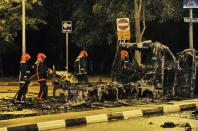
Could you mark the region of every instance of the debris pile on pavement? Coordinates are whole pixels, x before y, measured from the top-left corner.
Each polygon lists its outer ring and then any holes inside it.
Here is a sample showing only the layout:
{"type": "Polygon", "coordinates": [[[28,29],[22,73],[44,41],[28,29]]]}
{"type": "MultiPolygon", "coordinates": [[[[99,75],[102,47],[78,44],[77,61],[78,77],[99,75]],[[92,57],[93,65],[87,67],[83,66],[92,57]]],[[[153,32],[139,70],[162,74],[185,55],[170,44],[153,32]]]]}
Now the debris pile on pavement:
{"type": "Polygon", "coordinates": [[[163,128],[174,128],[180,124],[176,124],[172,122],[166,122],[162,125],[160,126],[163,128]]]}
{"type": "Polygon", "coordinates": [[[143,98],[141,99],[125,99],[113,101],[106,101],[106,100],[101,102],[95,101],[86,101],[66,102],[65,99],[56,98],[52,97],[48,97],[46,100],[40,101],[36,99],[33,99],[29,98],[26,102],[21,104],[13,103],[12,104],[12,100],[8,99],[1,99],[0,102],[1,107],[0,110],[0,114],[1,120],[8,119],[16,118],[20,117],[35,116],[40,115],[53,114],[69,112],[74,111],[83,111],[96,109],[100,109],[113,107],[128,106],[139,104],[148,104],[149,102],[149,100],[143,98]],[[28,111],[24,113],[25,110],[31,110],[31,112],[28,112],[28,111]],[[19,114],[15,113],[17,112],[22,112],[19,114]]]}
{"type": "Polygon", "coordinates": [[[170,114],[166,114],[167,116],[174,117],[183,118],[187,119],[191,119],[198,120],[198,116],[197,112],[198,114],[197,110],[193,111],[187,111],[175,113],[170,114]]]}
{"type": "Polygon", "coordinates": [[[184,123],[178,126],[185,128],[184,129],[184,131],[192,131],[192,129],[191,125],[187,122],[185,123],[184,123]]]}
{"type": "Polygon", "coordinates": [[[185,131],[192,131],[191,125],[189,123],[185,123],[185,127],[184,125],[185,129],[185,131]]]}
{"type": "Polygon", "coordinates": [[[194,110],[196,111],[193,111],[191,115],[193,118],[198,120],[198,110],[194,110]]]}
{"type": "Polygon", "coordinates": [[[198,115],[198,110],[196,110],[191,113],[194,115],[198,115]]]}

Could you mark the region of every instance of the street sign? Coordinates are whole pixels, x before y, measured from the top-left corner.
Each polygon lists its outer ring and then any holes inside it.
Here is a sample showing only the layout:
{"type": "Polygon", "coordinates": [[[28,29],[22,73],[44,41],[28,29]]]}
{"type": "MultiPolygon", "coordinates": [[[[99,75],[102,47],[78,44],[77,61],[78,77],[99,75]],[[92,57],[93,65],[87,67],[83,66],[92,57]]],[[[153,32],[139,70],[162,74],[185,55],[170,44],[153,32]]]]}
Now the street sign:
{"type": "Polygon", "coordinates": [[[130,29],[130,27],[129,18],[117,18],[117,31],[129,31],[130,29]]]}
{"type": "Polygon", "coordinates": [[[62,33],[71,33],[72,31],[72,21],[62,21],[62,33]]]}
{"type": "Polygon", "coordinates": [[[117,20],[117,34],[118,40],[130,40],[130,36],[131,38],[130,33],[130,25],[129,18],[117,18],[116,22],[117,20]]]}
{"type": "Polygon", "coordinates": [[[185,17],[184,20],[184,22],[191,23],[198,23],[198,18],[189,18],[185,17]]]}
{"type": "Polygon", "coordinates": [[[198,0],[183,0],[183,8],[198,8],[198,0]]]}

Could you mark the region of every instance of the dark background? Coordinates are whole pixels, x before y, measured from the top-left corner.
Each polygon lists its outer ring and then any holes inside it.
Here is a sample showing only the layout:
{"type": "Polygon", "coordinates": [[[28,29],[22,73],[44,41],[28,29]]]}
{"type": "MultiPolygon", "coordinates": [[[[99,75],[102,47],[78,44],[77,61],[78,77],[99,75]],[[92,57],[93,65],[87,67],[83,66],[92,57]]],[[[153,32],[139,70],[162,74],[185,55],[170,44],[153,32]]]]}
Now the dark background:
{"type": "MultiPolygon", "coordinates": [[[[32,30],[27,30],[27,50],[32,58],[31,62],[34,63],[36,59],[36,54],[39,52],[44,52],[47,56],[47,60],[49,68],[54,64],[58,70],[64,70],[65,64],[65,34],[60,35],[59,41],[55,37],[50,34],[51,31],[49,25],[40,25],[38,31],[32,30]],[[57,44],[57,42],[60,42],[63,44],[57,44]]],[[[147,23],[147,29],[143,39],[146,40],[158,41],[168,46],[174,54],[187,48],[189,44],[188,41],[188,24],[183,22],[174,22],[170,21],[165,23],[147,23]]],[[[106,75],[110,74],[112,64],[115,53],[115,49],[116,41],[110,45],[105,43],[102,45],[93,46],[88,48],[89,60],[89,74],[106,74],[106,75]]],[[[5,76],[17,76],[18,72],[21,50],[12,51],[6,53],[3,57],[3,62],[4,60],[3,67],[5,76]]],[[[77,47],[75,43],[73,43],[69,40],[69,70],[73,72],[73,64],[81,48],[77,47]]],[[[198,36],[197,38],[198,30],[198,25],[194,23],[194,46],[196,50],[198,47],[198,36]]],[[[19,34],[15,41],[17,44],[21,45],[21,34],[19,31],[19,34]]],[[[72,33],[69,35],[69,39],[72,37],[72,33]]],[[[132,36],[132,41],[134,40],[134,36],[132,36]]],[[[61,33],[61,30],[56,33],[61,33]]]]}
{"type": "MultiPolygon", "coordinates": [[[[64,70],[65,64],[65,58],[66,54],[65,49],[66,45],[65,38],[65,34],[62,33],[62,29],[61,20],[72,20],[73,24],[73,30],[78,29],[78,33],[81,34],[75,36],[73,33],[69,34],[69,70],[73,73],[73,64],[81,49],[75,39],[86,36],[91,37],[95,37],[88,33],[92,30],[96,32],[100,31],[105,33],[98,34],[100,39],[99,38],[98,43],[91,43],[91,46],[85,47],[89,55],[88,64],[89,74],[94,75],[98,74],[109,75],[111,70],[112,64],[114,58],[116,47],[117,42],[115,34],[116,22],[114,26],[114,24],[107,22],[107,19],[102,13],[96,15],[91,13],[92,9],[91,7],[94,2],[91,0],[86,0],[81,2],[75,1],[66,1],[58,0],[54,1],[50,0],[45,0],[47,1],[43,1],[43,9],[46,9],[43,15],[46,16],[45,20],[48,24],[41,24],[37,25],[37,29],[32,28],[27,25],[26,32],[26,51],[30,54],[32,58],[31,60],[32,64],[36,61],[36,57],[37,53],[42,52],[47,55],[47,62],[50,69],[54,64],[58,70],[64,70]],[[90,19],[94,21],[88,30],[87,27],[90,23],[83,28],[81,33],[79,28],[75,27],[77,21],[86,21],[90,19]],[[113,38],[110,45],[105,38],[107,33],[113,34],[113,38]],[[108,23],[106,25],[99,26],[104,23],[108,23]],[[76,13],[78,15],[73,15],[76,13]],[[98,28],[102,27],[102,29],[98,28]]],[[[156,20],[156,22],[146,22],[147,27],[144,35],[143,40],[152,40],[153,42],[158,41],[163,44],[167,45],[174,54],[187,48],[189,44],[188,35],[189,34],[188,23],[184,23],[183,18],[181,18],[178,20],[171,19],[171,21],[160,22],[156,20]]],[[[14,42],[17,48],[9,50],[3,55],[3,70],[4,76],[18,76],[19,69],[19,65],[21,54],[21,42],[22,44],[21,35],[21,30],[19,30],[14,42]]],[[[198,24],[194,24],[194,48],[197,49],[198,47],[198,24]]],[[[131,42],[135,42],[134,27],[133,23],[131,23],[131,30],[132,34],[131,38],[131,42]]],[[[185,8],[183,16],[189,16],[188,10],[185,8]]],[[[193,12],[195,18],[198,14],[198,10],[194,8],[193,12]]],[[[116,13],[116,9],[112,11],[116,13]]],[[[119,3],[121,5],[123,1],[119,3]]]]}

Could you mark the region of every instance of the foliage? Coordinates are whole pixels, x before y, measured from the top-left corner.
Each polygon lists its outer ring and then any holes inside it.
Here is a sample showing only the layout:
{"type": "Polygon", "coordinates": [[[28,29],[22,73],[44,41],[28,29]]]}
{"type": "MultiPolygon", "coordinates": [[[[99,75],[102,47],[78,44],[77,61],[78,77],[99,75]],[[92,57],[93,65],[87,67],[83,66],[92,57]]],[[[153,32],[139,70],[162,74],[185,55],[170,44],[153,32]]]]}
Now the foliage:
{"type": "Polygon", "coordinates": [[[184,11],[182,5],[182,1],[180,0],[145,0],[146,16],[147,21],[151,21],[166,22],[168,20],[177,20],[177,21],[181,19],[183,15],[184,11]]]}
{"type": "MultiPolygon", "coordinates": [[[[13,43],[15,38],[17,37],[17,32],[22,29],[21,28],[22,8],[22,1],[20,0],[1,0],[0,3],[0,44],[8,44],[13,43]]],[[[26,3],[26,16],[27,14],[26,20],[26,24],[30,26],[31,27],[36,27],[32,25],[35,25],[39,23],[46,23],[40,18],[43,18],[43,13],[37,13],[42,10],[41,5],[42,7],[42,4],[40,0],[28,0],[26,3]]],[[[0,51],[2,49],[1,47],[0,51]]],[[[4,45],[0,45],[2,46],[4,45]]]]}
{"type": "MultiPolygon", "coordinates": [[[[129,17],[131,22],[131,29],[134,25],[134,11],[133,0],[81,0],[80,2],[77,0],[70,1],[68,0],[55,0],[57,1],[49,0],[43,1],[45,4],[45,9],[48,10],[48,13],[44,12],[43,11],[41,0],[28,0],[26,5],[27,13],[27,23],[28,27],[32,27],[33,29],[37,29],[37,23],[45,23],[43,20],[46,14],[52,16],[48,20],[48,24],[50,25],[50,21],[56,21],[51,24],[55,32],[59,31],[60,25],[54,23],[61,23],[62,18],[66,18],[73,21],[74,25],[73,32],[73,42],[80,46],[90,46],[94,44],[102,44],[106,43],[110,44],[116,40],[116,18],[123,17],[129,17]]],[[[11,43],[17,35],[17,31],[21,30],[21,0],[1,0],[0,5],[0,43],[11,43]]],[[[182,16],[183,13],[182,8],[182,0],[144,0],[145,2],[146,21],[153,21],[164,22],[168,20],[179,20],[182,16]]],[[[58,33],[54,33],[55,36],[58,33]]]]}
{"type": "MultiPolygon", "coordinates": [[[[71,19],[75,22],[74,27],[75,25],[74,36],[74,42],[78,44],[80,46],[89,46],[95,44],[102,44],[109,43],[109,44],[116,40],[116,18],[123,17],[129,17],[131,22],[131,28],[134,28],[134,8],[133,4],[134,4],[133,0],[97,0],[90,2],[90,0],[82,0],[81,4],[73,2],[76,6],[75,5],[75,9],[73,9],[71,19]]],[[[148,22],[152,21],[161,22],[165,22],[169,20],[179,20],[182,18],[183,12],[182,5],[182,1],[180,0],[143,0],[145,1],[145,5],[146,21],[148,22]]],[[[131,30],[134,31],[134,29],[131,30]]]]}

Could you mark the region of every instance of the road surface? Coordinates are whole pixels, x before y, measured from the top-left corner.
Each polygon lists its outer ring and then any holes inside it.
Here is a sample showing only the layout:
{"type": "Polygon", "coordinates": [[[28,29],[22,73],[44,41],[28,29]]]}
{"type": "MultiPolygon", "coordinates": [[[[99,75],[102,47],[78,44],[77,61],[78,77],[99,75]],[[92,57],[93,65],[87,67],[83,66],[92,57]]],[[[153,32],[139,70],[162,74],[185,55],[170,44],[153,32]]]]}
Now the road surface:
{"type": "Polygon", "coordinates": [[[198,131],[198,117],[197,120],[192,118],[190,114],[192,113],[188,112],[184,112],[186,113],[171,114],[163,116],[150,117],[144,118],[137,118],[126,120],[119,121],[113,122],[106,122],[94,124],[90,124],[86,126],[75,127],[69,128],[64,128],[50,131],[185,131],[184,128],[185,123],[189,123],[194,131],[198,131]],[[172,122],[177,126],[173,128],[165,128],[159,127],[165,123],[166,122],[172,122]]]}

